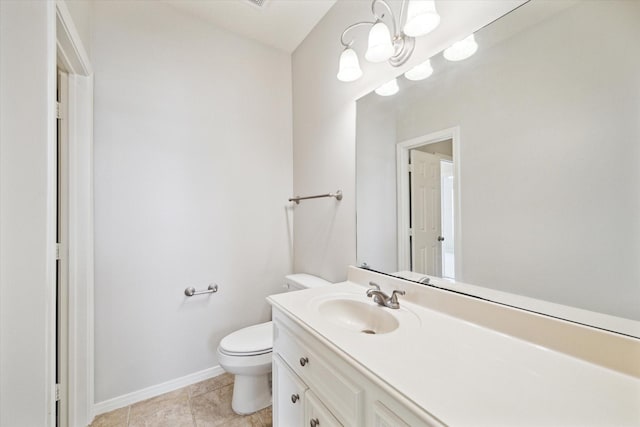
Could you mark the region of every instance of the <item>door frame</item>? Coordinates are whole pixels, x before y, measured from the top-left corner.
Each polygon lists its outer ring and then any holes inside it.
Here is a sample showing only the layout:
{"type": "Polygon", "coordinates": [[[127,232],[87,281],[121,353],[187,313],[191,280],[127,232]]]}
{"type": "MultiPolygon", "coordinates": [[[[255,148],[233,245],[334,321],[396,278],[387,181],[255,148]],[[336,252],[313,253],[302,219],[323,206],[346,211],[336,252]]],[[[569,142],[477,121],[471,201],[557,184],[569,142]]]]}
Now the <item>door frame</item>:
{"type": "Polygon", "coordinates": [[[68,211],[68,175],[69,169],[68,162],[69,158],[68,145],[68,73],[57,66],[58,127],[56,151],[57,149],[57,186],[56,190],[57,206],[57,241],[56,256],[57,260],[56,277],[56,365],[57,393],[59,400],[56,410],[56,426],[68,426],[68,374],[69,360],[68,353],[69,347],[68,334],[69,330],[68,319],[69,310],[68,285],[68,235],[69,220],[68,211]]]}
{"type": "MultiPolygon", "coordinates": [[[[56,46],[57,61],[68,74],[68,104],[66,121],[68,134],[68,156],[66,160],[68,177],[68,245],[66,249],[68,270],[68,369],[66,394],[69,426],[87,425],[93,420],[94,386],[94,283],[93,230],[93,73],[90,61],[65,3],[61,0],[55,1],[56,46]]],[[[51,317],[53,337],[55,343],[55,310],[51,317]]],[[[55,347],[49,360],[56,360],[55,347]]],[[[55,389],[55,374],[51,379],[51,386],[55,389]]],[[[50,218],[56,218],[56,212],[50,212],[50,218]]],[[[50,175],[49,179],[57,179],[50,175]]]]}
{"type": "Polygon", "coordinates": [[[455,269],[456,281],[462,281],[462,265],[461,242],[462,230],[460,209],[461,191],[460,166],[461,162],[460,149],[460,132],[459,125],[446,129],[398,142],[396,146],[397,194],[397,211],[398,267],[399,271],[410,271],[411,256],[410,251],[410,237],[408,232],[410,223],[409,161],[409,150],[419,147],[452,139],[452,147],[454,178],[454,239],[455,269]]]}

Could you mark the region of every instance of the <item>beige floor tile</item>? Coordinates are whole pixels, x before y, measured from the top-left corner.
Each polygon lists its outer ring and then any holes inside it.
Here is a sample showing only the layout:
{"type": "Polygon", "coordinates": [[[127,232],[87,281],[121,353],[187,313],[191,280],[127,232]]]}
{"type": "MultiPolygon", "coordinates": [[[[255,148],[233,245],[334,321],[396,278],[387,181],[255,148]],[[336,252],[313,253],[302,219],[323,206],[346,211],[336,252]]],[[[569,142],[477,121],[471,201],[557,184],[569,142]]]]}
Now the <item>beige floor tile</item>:
{"type": "Polygon", "coordinates": [[[273,418],[272,411],[272,407],[270,406],[266,408],[257,412],[257,414],[260,418],[264,427],[272,427],[273,423],[272,418],[273,418]]]}
{"type": "Polygon", "coordinates": [[[97,416],[89,427],[126,427],[128,420],[129,406],[124,408],[119,409],[97,416]]]}
{"type": "Polygon", "coordinates": [[[229,419],[222,425],[225,427],[263,427],[263,424],[259,416],[255,413],[250,415],[244,416],[239,416],[239,415],[234,418],[229,419]]]}
{"type": "Polygon", "coordinates": [[[129,427],[194,427],[195,425],[188,400],[178,403],[169,403],[160,410],[152,414],[147,414],[143,416],[132,417],[129,422],[129,427]]]}
{"type": "Polygon", "coordinates": [[[231,405],[231,401],[233,389],[233,385],[228,385],[198,396],[194,396],[191,400],[191,405],[197,427],[204,427],[225,426],[233,419],[239,416],[233,412],[231,405]]]}
{"type": "Polygon", "coordinates": [[[189,387],[190,396],[192,397],[200,395],[220,388],[234,383],[234,375],[227,373],[223,374],[198,383],[194,384],[189,387]]]}
{"type": "Polygon", "coordinates": [[[129,407],[120,409],[98,416],[90,427],[214,427],[220,426],[227,427],[272,427],[272,409],[269,407],[248,416],[241,416],[234,413],[231,407],[231,403],[233,388],[233,375],[224,374],[219,376],[185,388],[140,402],[129,407]]]}
{"type": "Polygon", "coordinates": [[[183,388],[178,390],[155,397],[132,405],[129,416],[130,422],[135,419],[135,420],[146,419],[161,411],[170,409],[172,410],[176,407],[180,407],[184,406],[189,407],[189,398],[187,389],[183,388]]]}

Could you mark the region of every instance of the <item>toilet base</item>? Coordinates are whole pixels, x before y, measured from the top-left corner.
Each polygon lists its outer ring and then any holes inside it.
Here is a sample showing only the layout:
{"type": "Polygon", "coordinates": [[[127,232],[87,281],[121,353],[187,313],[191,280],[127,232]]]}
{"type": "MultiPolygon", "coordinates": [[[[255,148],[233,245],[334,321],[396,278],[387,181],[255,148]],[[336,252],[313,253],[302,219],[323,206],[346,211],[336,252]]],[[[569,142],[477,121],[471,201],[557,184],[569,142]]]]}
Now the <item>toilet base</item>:
{"type": "Polygon", "coordinates": [[[253,413],[272,405],[271,373],[259,375],[235,375],[232,403],[232,408],[237,414],[244,415],[253,413]]]}

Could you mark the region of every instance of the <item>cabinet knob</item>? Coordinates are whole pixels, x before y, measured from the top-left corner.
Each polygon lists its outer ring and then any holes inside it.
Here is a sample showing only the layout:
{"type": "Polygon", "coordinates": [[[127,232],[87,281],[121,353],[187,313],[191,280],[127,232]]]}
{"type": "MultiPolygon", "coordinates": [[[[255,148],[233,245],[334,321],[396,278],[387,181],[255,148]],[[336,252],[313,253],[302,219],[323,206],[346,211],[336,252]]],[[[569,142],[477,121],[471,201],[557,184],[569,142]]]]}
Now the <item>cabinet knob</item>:
{"type": "Polygon", "coordinates": [[[311,419],[310,422],[310,426],[312,427],[316,427],[320,425],[320,423],[318,419],[316,417],[315,419],[311,419]]]}
{"type": "Polygon", "coordinates": [[[295,404],[299,399],[299,395],[297,394],[292,394],[291,397],[291,402],[295,404]]]}
{"type": "Polygon", "coordinates": [[[306,357],[301,357],[299,363],[300,361],[300,365],[304,367],[309,361],[310,360],[306,357]]]}

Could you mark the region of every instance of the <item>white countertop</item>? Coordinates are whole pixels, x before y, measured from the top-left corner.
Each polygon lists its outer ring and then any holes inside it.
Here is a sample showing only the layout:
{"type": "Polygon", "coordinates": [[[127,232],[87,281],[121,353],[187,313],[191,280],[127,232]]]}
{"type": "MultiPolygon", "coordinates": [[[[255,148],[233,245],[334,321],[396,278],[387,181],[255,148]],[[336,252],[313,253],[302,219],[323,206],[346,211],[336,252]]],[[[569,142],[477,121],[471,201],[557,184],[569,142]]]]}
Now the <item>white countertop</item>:
{"type": "Polygon", "coordinates": [[[316,307],[332,296],[375,304],[365,296],[366,287],[349,282],[336,285],[269,296],[270,303],[304,324],[310,329],[333,344],[348,356],[352,363],[357,363],[433,416],[452,426],[640,426],[640,379],[611,370],[445,314],[401,300],[400,311],[379,307],[392,313],[400,322],[400,327],[390,333],[371,335],[349,330],[320,314],[316,307]]]}
{"type": "Polygon", "coordinates": [[[552,316],[562,319],[571,319],[571,321],[587,325],[591,325],[598,328],[625,334],[631,337],[640,337],[640,321],[618,317],[606,314],[551,302],[493,289],[469,284],[448,279],[416,273],[411,271],[399,271],[391,274],[391,275],[413,281],[419,281],[426,277],[430,278],[430,283],[443,289],[447,289],[503,304],[521,308],[545,315],[552,316]]]}

